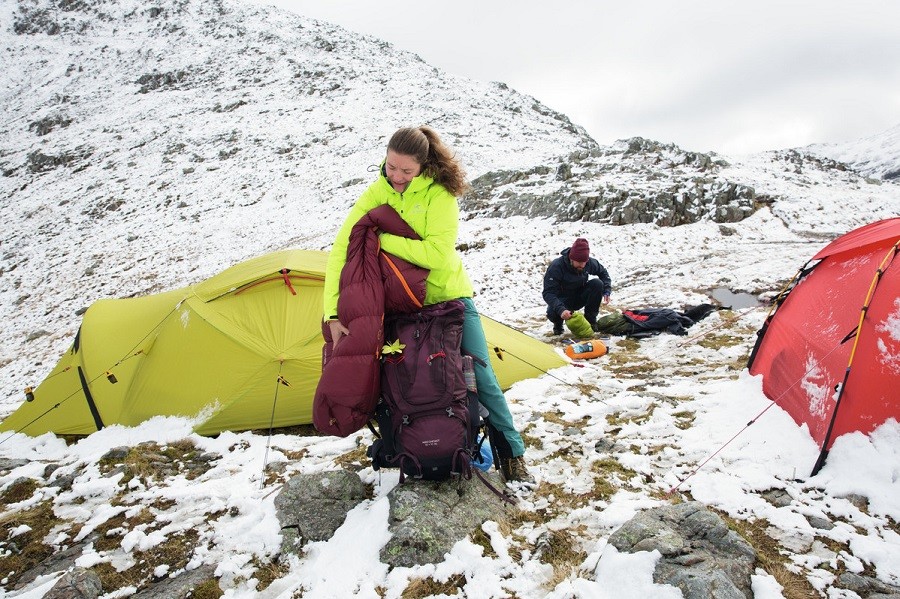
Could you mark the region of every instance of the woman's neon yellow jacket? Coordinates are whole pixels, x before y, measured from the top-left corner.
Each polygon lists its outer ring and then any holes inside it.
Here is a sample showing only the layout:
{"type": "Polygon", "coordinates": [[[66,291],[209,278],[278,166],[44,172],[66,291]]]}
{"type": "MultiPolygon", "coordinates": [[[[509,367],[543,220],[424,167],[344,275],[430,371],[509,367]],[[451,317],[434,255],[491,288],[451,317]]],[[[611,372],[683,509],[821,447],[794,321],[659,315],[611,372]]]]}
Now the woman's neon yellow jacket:
{"type": "Polygon", "coordinates": [[[350,230],[357,221],[370,210],[382,204],[390,204],[422,239],[413,240],[384,233],[380,235],[381,249],[431,271],[426,281],[425,305],[429,305],[457,298],[472,297],[472,284],[455,249],[459,223],[459,212],[456,198],[431,178],[423,175],[414,177],[402,194],[394,190],[385,176],[382,168],[379,178],[363,192],[344,222],[334,242],[327,263],[324,290],[324,318],[336,318],[340,275],[345,263],[350,230]]]}

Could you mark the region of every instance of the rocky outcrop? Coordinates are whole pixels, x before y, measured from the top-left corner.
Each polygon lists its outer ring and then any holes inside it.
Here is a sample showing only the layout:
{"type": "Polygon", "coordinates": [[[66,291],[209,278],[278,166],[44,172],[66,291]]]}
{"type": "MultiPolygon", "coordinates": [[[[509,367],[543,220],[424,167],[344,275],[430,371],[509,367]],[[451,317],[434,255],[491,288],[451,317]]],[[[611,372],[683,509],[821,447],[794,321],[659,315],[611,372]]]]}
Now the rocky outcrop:
{"type": "MultiPolygon", "coordinates": [[[[469,480],[452,480],[441,482],[408,479],[387,493],[390,506],[388,525],[391,537],[379,554],[383,562],[392,566],[409,566],[440,562],[455,543],[465,538],[487,520],[503,521],[510,506],[476,477],[469,480]]],[[[278,519],[282,526],[282,552],[297,553],[306,542],[328,540],[344,522],[347,512],[365,499],[365,486],[354,472],[341,470],[329,472],[295,476],[287,482],[275,500],[278,519]]],[[[498,490],[504,486],[496,473],[490,472],[484,476],[498,490]]]]}
{"type": "Polygon", "coordinates": [[[608,148],[573,153],[555,165],[544,165],[525,171],[501,171],[488,173],[472,182],[472,190],[461,202],[462,208],[477,215],[504,217],[512,216],[547,217],[560,221],[587,221],[621,225],[639,223],[654,223],[661,226],[676,226],[706,219],[721,223],[734,223],[749,217],[762,203],[752,187],[722,178],[716,172],[727,164],[709,154],[684,151],[673,145],[665,145],[641,138],[631,138],[608,148]]]}
{"type": "MultiPolygon", "coordinates": [[[[381,551],[380,556],[383,562],[395,567],[441,562],[456,542],[460,541],[477,529],[486,521],[505,521],[509,504],[504,502],[477,478],[469,480],[440,482],[416,481],[396,486],[388,495],[390,503],[389,526],[391,538],[381,551]]],[[[486,474],[487,479],[496,489],[502,489],[503,485],[495,471],[486,474]]]]}
{"type": "Polygon", "coordinates": [[[366,498],[366,488],[357,474],[344,470],[294,476],[287,481],[275,500],[278,520],[282,528],[282,552],[295,553],[309,541],[321,541],[329,539],[344,521],[348,512],[366,498]]]}
{"type": "Polygon", "coordinates": [[[622,552],[659,551],[662,556],[654,571],[654,582],[678,587],[686,599],[752,599],[751,579],[756,559],[755,551],[743,538],[729,528],[721,518],[697,501],[673,505],[668,505],[639,513],[610,536],[609,543],[622,552]]]}
{"type": "Polygon", "coordinates": [[[95,599],[101,595],[102,591],[102,585],[99,577],[93,570],[81,568],[76,568],[64,574],[50,590],[44,595],[44,599],[95,599]]]}

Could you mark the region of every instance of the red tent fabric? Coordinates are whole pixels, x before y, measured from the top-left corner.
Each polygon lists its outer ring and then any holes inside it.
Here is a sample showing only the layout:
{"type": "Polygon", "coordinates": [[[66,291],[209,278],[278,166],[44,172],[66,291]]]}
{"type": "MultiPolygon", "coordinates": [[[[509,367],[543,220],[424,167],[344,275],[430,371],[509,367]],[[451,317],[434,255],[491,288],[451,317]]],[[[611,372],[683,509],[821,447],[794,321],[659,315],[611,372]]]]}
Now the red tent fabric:
{"type": "Polygon", "coordinates": [[[818,252],[807,265],[817,261],[812,267],[802,269],[798,280],[780,301],[763,326],[749,363],[750,374],[763,374],[763,392],[791,415],[798,424],[805,424],[823,451],[812,473],[818,472],[835,439],[846,432],[860,431],[867,434],[891,417],[900,421],[900,258],[896,257],[900,243],[900,218],[892,218],[867,225],[843,235],[818,252]]]}

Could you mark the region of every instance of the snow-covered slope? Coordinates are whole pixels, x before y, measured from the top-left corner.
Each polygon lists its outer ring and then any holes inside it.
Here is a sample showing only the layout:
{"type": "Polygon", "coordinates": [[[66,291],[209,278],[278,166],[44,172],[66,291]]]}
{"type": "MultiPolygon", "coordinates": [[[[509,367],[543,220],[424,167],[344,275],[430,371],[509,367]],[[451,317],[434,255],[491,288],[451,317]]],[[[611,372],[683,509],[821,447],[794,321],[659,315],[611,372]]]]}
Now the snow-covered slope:
{"type": "Polygon", "coordinates": [[[857,171],[867,176],[895,182],[900,178],[900,124],[887,131],[851,142],[839,143],[829,143],[815,144],[804,149],[810,153],[840,161],[849,165],[857,171]]]}
{"type": "Polygon", "coordinates": [[[21,344],[43,330],[51,334],[38,342],[53,355],[63,349],[59,335],[71,336],[74,313],[101,297],[153,292],[199,280],[241,259],[292,245],[318,250],[329,246],[333,231],[372,176],[370,170],[382,160],[387,136],[400,126],[427,123],[442,131],[473,174],[500,166],[531,166],[558,154],[597,145],[565,117],[500,84],[483,84],[446,74],[385,43],[281,11],[219,0],[140,2],[2,1],[3,69],[0,73],[0,211],[5,215],[1,272],[6,273],[0,300],[8,313],[40,315],[16,318],[1,342],[4,362],[25,360],[21,344]]]}

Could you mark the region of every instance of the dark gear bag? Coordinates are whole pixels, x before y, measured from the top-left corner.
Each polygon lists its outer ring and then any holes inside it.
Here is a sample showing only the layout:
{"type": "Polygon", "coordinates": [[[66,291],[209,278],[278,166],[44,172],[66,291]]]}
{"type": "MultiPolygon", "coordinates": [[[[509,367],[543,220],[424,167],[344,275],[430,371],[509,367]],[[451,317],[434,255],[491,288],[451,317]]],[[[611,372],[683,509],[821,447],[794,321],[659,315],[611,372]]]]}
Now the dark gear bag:
{"type": "Polygon", "coordinates": [[[476,444],[480,418],[471,357],[461,355],[460,348],[465,307],[458,299],[426,307],[419,312],[391,315],[385,319],[385,349],[382,354],[381,399],[376,408],[375,416],[380,436],[367,451],[375,470],[385,467],[400,467],[401,474],[429,480],[445,480],[455,473],[470,479],[472,458],[480,459],[480,451],[476,444]],[[472,390],[467,389],[464,362],[472,376],[472,390]]]}

